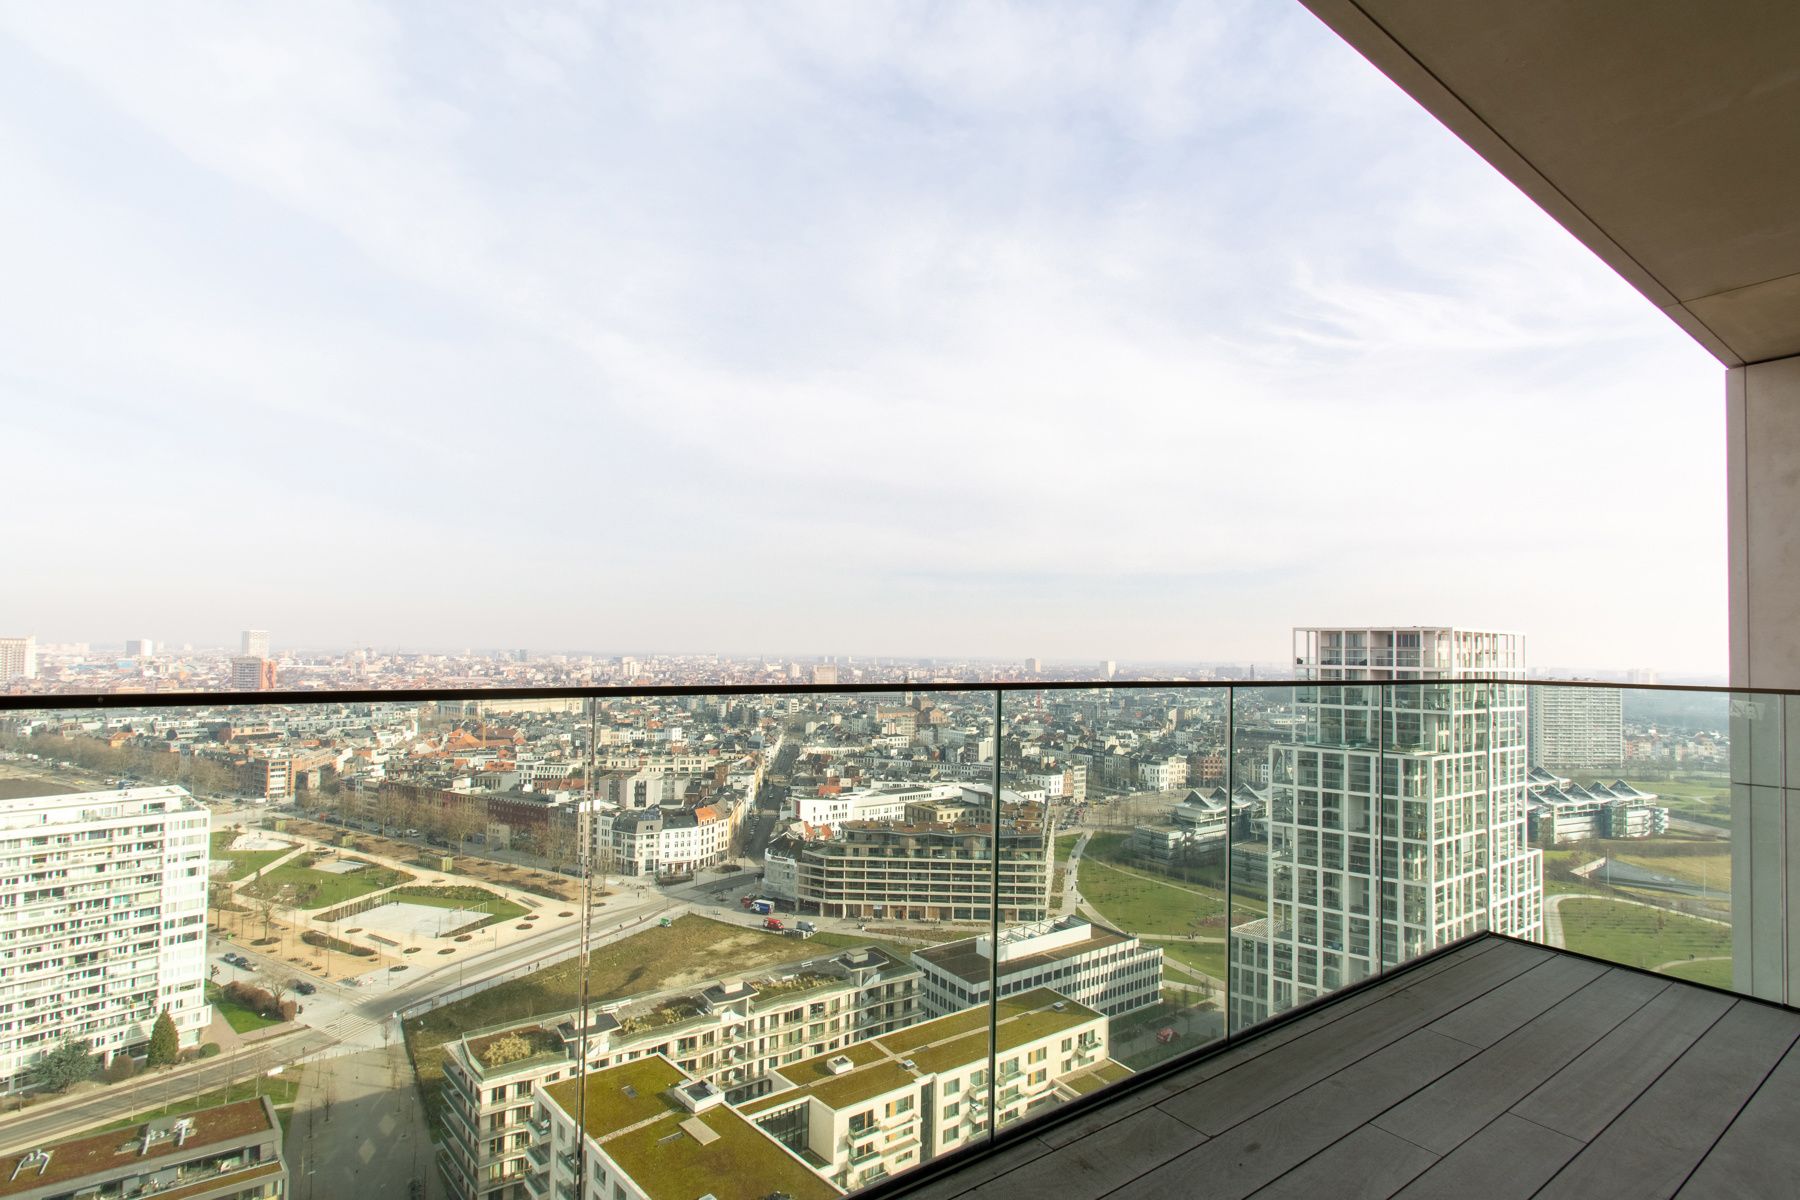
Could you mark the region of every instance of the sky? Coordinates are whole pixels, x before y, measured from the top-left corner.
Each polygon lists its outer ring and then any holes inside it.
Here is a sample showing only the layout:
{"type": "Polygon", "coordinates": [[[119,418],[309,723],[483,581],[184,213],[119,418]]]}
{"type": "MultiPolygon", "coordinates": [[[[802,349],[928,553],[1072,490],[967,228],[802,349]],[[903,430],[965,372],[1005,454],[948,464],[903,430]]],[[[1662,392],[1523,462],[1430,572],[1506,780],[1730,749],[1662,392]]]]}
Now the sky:
{"type": "Polygon", "coordinates": [[[369,4],[0,4],[0,380],[11,577],[0,593],[0,633],[105,643],[134,637],[222,646],[248,625],[272,630],[275,645],[1183,660],[1281,660],[1295,624],[1455,624],[1525,632],[1532,665],[1723,673],[1726,655],[1723,369],[1566,233],[1292,0],[1119,3],[369,4]]]}

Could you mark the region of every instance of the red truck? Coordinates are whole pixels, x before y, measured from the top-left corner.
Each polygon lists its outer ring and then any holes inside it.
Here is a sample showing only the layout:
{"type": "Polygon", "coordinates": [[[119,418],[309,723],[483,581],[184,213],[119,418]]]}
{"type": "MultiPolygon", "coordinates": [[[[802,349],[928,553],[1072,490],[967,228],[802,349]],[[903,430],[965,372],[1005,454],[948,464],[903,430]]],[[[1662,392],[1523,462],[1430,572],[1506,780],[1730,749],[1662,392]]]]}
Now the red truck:
{"type": "Polygon", "coordinates": [[[784,928],[783,922],[778,918],[771,916],[765,918],[762,927],[767,930],[778,931],[784,928]]]}

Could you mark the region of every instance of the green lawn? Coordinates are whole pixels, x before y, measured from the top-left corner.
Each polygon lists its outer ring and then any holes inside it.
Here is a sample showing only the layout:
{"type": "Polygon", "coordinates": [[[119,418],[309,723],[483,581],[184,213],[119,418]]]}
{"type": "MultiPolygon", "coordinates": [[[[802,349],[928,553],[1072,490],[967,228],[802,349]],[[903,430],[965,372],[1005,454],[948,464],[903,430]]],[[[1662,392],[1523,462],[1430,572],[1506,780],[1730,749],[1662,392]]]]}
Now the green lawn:
{"type": "MultiPolygon", "coordinates": [[[[227,1088],[185,1098],[160,1107],[145,1110],[85,1131],[83,1135],[140,1125],[149,1120],[194,1112],[202,1109],[267,1095],[277,1109],[293,1105],[300,1083],[290,1076],[270,1078],[262,1076],[234,1084],[227,1088]]],[[[290,1073],[298,1072],[296,1068],[289,1068],[290,1073]]]]}
{"type": "Polygon", "coordinates": [[[226,861],[232,864],[230,870],[212,878],[216,881],[234,882],[249,877],[275,860],[292,851],[292,843],[286,849],[261,851],[230,851],[229,846],[241,834],[233,830],[222,830],[210,834],[211,858],[216,861],[226,861]]]}
{"type": "Polygon", "coordinates": [[[1679,978],[1727,989],[1732,988],[1732,963],[1728,958],[1680,964],[1667,968],[1663,973],[1679,978]]]}
{"type": "MultiPolygon", "coordinates": [[[[855,935],[821,933],[805,941],[685,914],[668,927],[653,927],[590,954],[590,1001],[594,1004],[671,986],[745,975],[761,967],[818,956],[824,950],[874,944],[905,962],[911,948],[855,935]]],[[[438,1122],[444,1045],[472,1029],[570,1011],[580,1003],[580,962],[575,957],[522,978],[506,982],[405,1023],[405,1034],[426,1109],[434,1125],[438,1122]]]]}
{"type": "Polygon", "coordinates": [[[1082,834],[1066,834],[1058,836],[1055,840],[1055,860],[1059,865],[1067,862],[1075,845],[1081,838],[1082,834]]]}
{"type": "Polygon", "coordinates": [[[1626,965],[1651,969],[1673,960],[1727,956],[1731,953],[1731,928],[1669,911],[1600,898],[1580,898],[1563,901],[1558,909],[1568,949],[1626,965]]]}
{"type": "Polygon", "coordinates": [[[260,899],[273,900],[307,910],[334,906],[395,884],[410,882],[413,877],[397,871],[370,864],[357,871],[341,874],[312,869],[310,864],[320,856],[306,855],[285,865],[265,871],[262,876],[240,889],[242,894],[260,899]]]}
{"type": "MultiPolygon", "coordinates": [[[[1165,960],[1173,960],[1193,968],[1222,981],[1226,978],[1227,953],[1225,943],[1201,943],[1166,941],[1151,942],[1164,951],[1165,960]]],[[[1184,972],[1169,970],[1165,965],[1165,978],[1170,982],[1190,986],[1196,985],[1198,981],[1184,972]]]]}
{"type": "MultiPolygon", "coordinates": [[[[1225,927],[1226,905],[1222,889],[1158,879],[1147,874],[1108,863],[1084,854],[1080,864],[1078,883],[1082,896],[1113,925],[1127,932],[1143,936],[1180,936],[1206,933],[1221,936],[1225,927]]],[[[1264,915],[1265,909],[1260,902],[1239,896],[1234,906],[1233,919],[1239,922],[1264,915]]]]}
{"type": "Polygon", "coordinates": [[[234,1031],[242,1033],[281,1023],[264,1016],[226,997],[218,985],[208,981],[205,986],[206,998],[218,1011],[234,1031]]]}

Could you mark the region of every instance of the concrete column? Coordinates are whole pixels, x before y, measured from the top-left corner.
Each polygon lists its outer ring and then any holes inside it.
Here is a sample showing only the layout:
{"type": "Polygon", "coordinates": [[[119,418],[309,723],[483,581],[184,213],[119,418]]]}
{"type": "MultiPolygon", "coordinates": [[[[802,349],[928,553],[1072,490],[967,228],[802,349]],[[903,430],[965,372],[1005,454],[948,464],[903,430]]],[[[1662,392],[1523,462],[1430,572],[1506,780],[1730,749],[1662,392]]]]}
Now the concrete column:
{"type": "MultiPolygon", "coordinates": [[[[1732,685],[1800,691],[1800,356],[1729,369],[1727,383],[1730,676],[1732,685]]],[[[1787,1003],[1800,999],[1800,929],[1791,929],[1786,918],[1790,894],[1800,904],[1800,714],[1800,698],[1746,695],[1732,700],[1733,987],[1756,996],[1787,1003]]]]}

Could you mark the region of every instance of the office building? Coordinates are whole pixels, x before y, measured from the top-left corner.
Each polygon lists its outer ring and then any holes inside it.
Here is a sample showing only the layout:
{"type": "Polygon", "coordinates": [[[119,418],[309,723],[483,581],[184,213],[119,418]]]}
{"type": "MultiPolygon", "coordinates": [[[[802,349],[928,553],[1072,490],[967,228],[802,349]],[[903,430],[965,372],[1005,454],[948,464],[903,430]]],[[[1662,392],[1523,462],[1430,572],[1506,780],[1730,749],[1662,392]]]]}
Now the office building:
{"type": "Polygon", "coordinates": [[[1240,1028],[1482,928],[1535,939],[1542,930],[1542,857],[1527,844],[1524,643],[1519,635],[1444,627],[1366,627],[1296,629],[1296,673],[1320,685],[1294,692],[1298,726],[1294,739],[1269,746],[1269,915],[1233,930],[1229,942],[1233,1023],[1240,1028]],[[1416,681],[1416,686],[1381,689],[1355,686],[1374,681],[1416,681]],[[1467,677],[1501,682],[1464,683],[1467,677]]]}
{"type": "MultiPolygon", "coordinates": [[[[597,1072],[654,1056],[673,1065],[684,1078],[705,1083],[736,1103],[791,1085],[776,1075],[777,1069],[910,1026],[919,1020],[917,969],[871,946],[761,970],[754,975],[594,1004],[585,1034],[588,1069],[597,1072]]],[[[536,1086],[572,1078],[581,1059],[583,1033],[578,1011],[527,1023],[472,1032],[446,1048],[444,1175],[458,1200],[495,1200],[528,1169],[530,1098],[536,1086]]]]}
{"type": "Polygon", "coordinates": [[[816,685],[836,685],[839,681],[839,672],[836,664],[824,663],[815,665],[811,669],[812,682],[816,685]]]}
{"type": "Polygon", "coordinates": [[[1533,767],[1529,777],[1528,816],[1530,839],[1541,846],[1598,839],[1630,839],[1651,837],[1669,832],[1669,809],[1656,803],[1659,797],[1618,779],[1610,784],[1596,782],[1583,786],[1533,767]]]}
{"type": "Polygon", "coordinates": [[[156,1119],[123,1128],[52,1142],[18,1153],[0,1155],[0,1195],[9,1200],[130,1200],[168,1197],[172,1200],[258,1200],[286,1195],[288,1176],[282,1157],[282,1127],[267,1096],[156,1119]]]}
{"type": "Polygon", "coordinates": [[[273,690],[276,686],[276,664],[269,658],[239,654],[231,659],[231,689],[235,691],[254,691],[273,690]]]}
{"type": "Polygon", "coordinates": [[[0,683],[22,678],[31,679],[37,676],[37,650],[34,636],[0,637],[0,683]]]}
{"type": "Polygon", "coordinates": [[[1528,689],[1528,764],[1550,771],[1617,771],[1623,768],[1622,689],[1559,685],[1555,686],[1533,686],[1528,689]]]}
{"type": "Polygon", "coordinates": [[[38,1057],[69,1040],[87,1040],[99,1056],[143,1051],[158,1013],[170,1012],[183,1046],[196,1046],[212,1015],[204,996],[209,817],[204,808],[179,787],[147,787],[116,791],[0,800],[0,1050],[0,1092],[23,1086],[25,1071],[38,1057]]]}
{"type": "Polygon", "coordinates": [[[268,630],[243,630],[240,635],[240,655],[247,657],[270,658],[270,636],[268,630]]]}
{"type": "MultiPolygon", "coordinates": [[[[1124,1014],[1158,1003],[1162,979],[1163,950],[1141,945],[1137,938],[1075,916],[1002,929],[998,960],[999,994],[1003,999],[1042,987],[1110,1017],[1124,1014]]],[[[920,972],[920,1002],[925,1015],[935,1018],[988,1002],[995,968],[991,937],[985,935],[915,951],[911,959],[920,972]]]]}
{"type": "Polygon", "coordinates": [[[149,658],[154,657],[156,652],[155,643],[152,639],[130,639],[125,642],[125,653],[127,657],[136,658],[149,658]]]}

